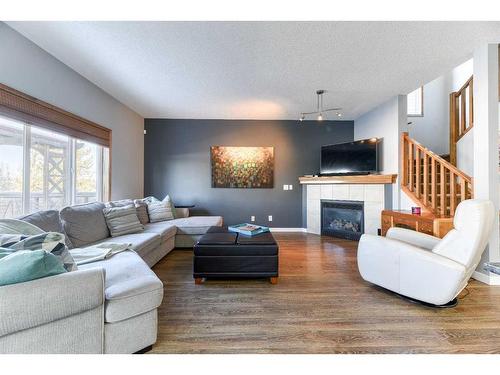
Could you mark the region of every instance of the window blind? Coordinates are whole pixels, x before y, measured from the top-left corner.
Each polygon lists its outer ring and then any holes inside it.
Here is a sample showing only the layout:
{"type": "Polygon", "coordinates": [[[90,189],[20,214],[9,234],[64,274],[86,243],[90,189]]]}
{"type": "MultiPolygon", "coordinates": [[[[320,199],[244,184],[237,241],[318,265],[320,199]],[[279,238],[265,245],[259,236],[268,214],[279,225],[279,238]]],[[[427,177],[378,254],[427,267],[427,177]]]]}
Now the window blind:
{"type": "Polygon", "coordinates": [[[59,132],[78,139],[98,144],[105,147],[111,147],[111,130],[100,125],[85,119],[45,102],[35,98],[0,83],[0,114],[41,127],[54,131],[59,132]]]}

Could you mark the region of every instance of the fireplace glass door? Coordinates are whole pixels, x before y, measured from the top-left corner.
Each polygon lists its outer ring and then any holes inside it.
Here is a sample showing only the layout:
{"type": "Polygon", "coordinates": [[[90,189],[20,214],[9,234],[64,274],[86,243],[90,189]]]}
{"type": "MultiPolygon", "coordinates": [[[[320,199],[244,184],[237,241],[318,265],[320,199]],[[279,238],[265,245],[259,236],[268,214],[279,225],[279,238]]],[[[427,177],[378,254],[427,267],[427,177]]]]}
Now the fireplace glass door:
{"type": "Polygon", "coordinates": [[[321,200],[321,234],[352,240],[358,240],[364,232],[364,203],[360,201],[326,200],[321,200]]]}

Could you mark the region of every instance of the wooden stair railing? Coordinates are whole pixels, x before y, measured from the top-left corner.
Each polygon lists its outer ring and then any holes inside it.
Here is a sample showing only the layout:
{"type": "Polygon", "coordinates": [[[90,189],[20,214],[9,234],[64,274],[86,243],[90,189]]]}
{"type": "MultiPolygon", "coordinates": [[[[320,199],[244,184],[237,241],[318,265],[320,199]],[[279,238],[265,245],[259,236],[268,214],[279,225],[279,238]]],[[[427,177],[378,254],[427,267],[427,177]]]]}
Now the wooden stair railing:
{"type": "Polygon", "coordinates": [[[449,162],[439,156],[426,148],[416,141],[410,138],[407,133],[403,133],[401,139],[402,155],[402,168],[401,185],[402,189],[409,197],[426,210],[432,213],[438,217],[450,217],[454,216],[457,205],[463,200],[472,198],[473,194],[473,189],[472,178],[458,169],[449,162]]]}
{"type": "Polygon", "coordinates": [[[469,130],[473,128],[473,113],[474,109],[473,102],[473,76],[471,76],[461,88],[456,92],[452,92],[450,95],[450,161],[453,165],[457,166],[457,143],[469,130]]]}

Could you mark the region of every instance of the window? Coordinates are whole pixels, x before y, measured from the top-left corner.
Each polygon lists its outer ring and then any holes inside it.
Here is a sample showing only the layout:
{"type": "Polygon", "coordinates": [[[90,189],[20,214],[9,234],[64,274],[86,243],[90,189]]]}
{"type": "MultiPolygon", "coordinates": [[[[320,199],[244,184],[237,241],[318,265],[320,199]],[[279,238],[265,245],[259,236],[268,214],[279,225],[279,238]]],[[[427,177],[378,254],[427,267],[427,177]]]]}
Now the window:
{"type": "Polygon", "coordinates": [[[20,216],[23,212],[23,201],[22,197],[23,191],[23,162],[24,154],[23,149],[24,129],[23,125],[0,117],[0,218],[20,216]]]}
{"type": "Polygon", "coordinates": [[[423,115],[423,86],[419,88],[412,92],[407,95],[407,116],[422,117],[423,115]]]}
{"type": "Polygon", "coordinates": [[[91,202],[108,198],[109,188],[109,148],[19,121],[0,116],[0,218],[13,217],[41,210],[62,208],[67,205],[91,202]]]}

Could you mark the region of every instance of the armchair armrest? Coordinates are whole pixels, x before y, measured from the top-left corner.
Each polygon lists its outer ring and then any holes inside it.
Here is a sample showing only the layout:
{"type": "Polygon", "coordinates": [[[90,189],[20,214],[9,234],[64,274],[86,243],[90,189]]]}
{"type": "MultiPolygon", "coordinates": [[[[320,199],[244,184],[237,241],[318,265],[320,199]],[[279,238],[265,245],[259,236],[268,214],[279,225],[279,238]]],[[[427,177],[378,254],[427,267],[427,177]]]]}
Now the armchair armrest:
{"type": "Polygon", "coordinates": [[[401,228],[393,227],[388,230],[386,237],[389,238],[405,242],[406,243],[411,244],[424,249],[431,250],[441,241],[441,239],[430,235],[412,230],[401,228]]]}
{"type": "Polygon", "coordinates": [[[419,247],[403,242],[389,238],[364,234],[360,240],[358,250],[358,265],[361,276],[366,280],[403,295],[438,305],[448,303],[460,292],[467,282],[467,271],[465,266],[450,259],[419,247]]]}
{"type": "Polygon", "coordinates": [[[96,269],[80,270],[22,283],[9,285],[0,287],[0,337],[11,333],[41,325],[93,309],[104,304],[104,285],[105,275],[104,270],[97,268],[96,269]]]}

